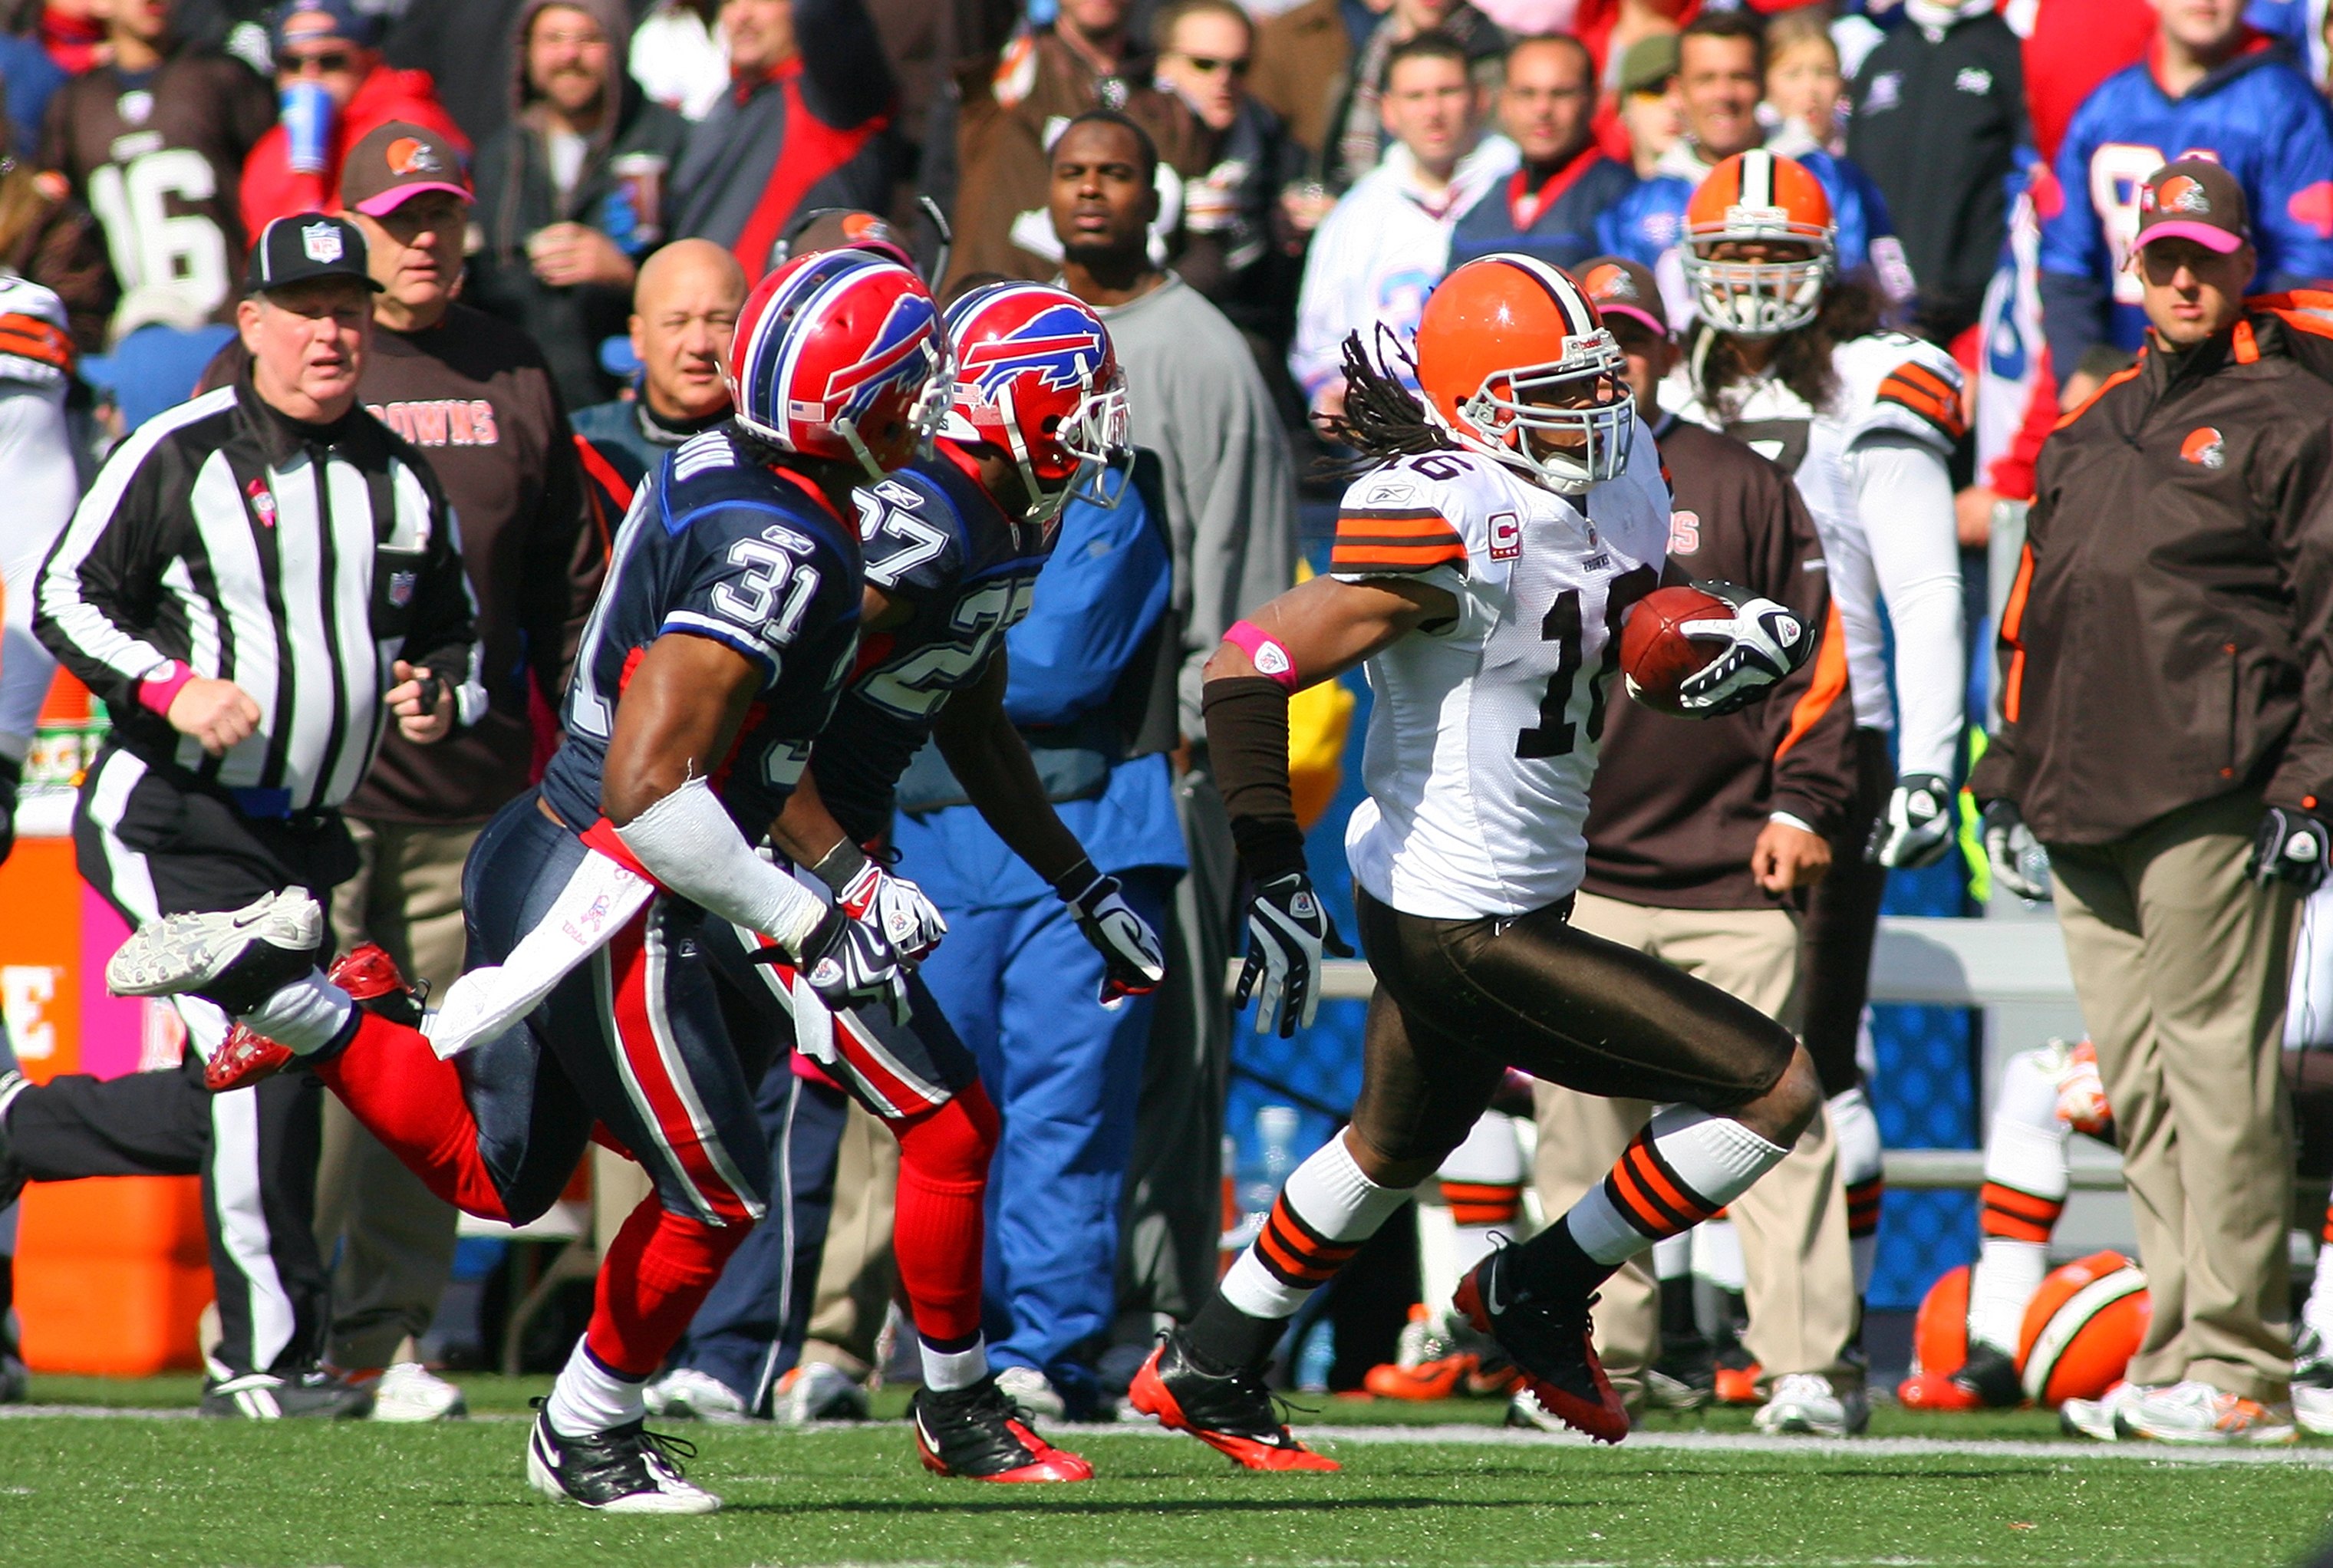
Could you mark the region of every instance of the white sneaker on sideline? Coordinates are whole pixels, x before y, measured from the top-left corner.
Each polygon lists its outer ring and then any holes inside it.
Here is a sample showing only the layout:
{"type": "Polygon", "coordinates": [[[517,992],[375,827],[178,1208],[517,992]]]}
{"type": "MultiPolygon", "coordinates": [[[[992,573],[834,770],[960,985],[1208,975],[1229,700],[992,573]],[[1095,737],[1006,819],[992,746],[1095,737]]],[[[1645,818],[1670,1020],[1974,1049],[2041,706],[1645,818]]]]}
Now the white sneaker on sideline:
{"type": "Polygon", "coordinates": [[[866,1419],[870,1413],[866,1390],[837,1366],[822,1361],[802,1362],[782,1376],[772,1394],[772,1419],[780,1426],[799,1427],[818,1421],[866,1419]]]}
{"type": "Polygon", "coordinates": [[[693,1419],[718,1424],[742,1424],[749,1419],[745,1402],[736,1392],[715,1378],[692,1368],[677,1368],[648,1381],[642,1392],[647,1412],[667,1418],[693,1419]]]}
{"type": "Polygon", "coordinates": [[[466,1397],[459,1387],[437,1376],[418,1361],[392,1364],[371,1381],[374,1400],[371,1419],[388,1422],[423,1422],[462,1418],[467,1414],[466,1397]]]}
{"type": "Polygon", "coordinates": [[[1015,1365],[997,1369],[995,1375],[998,1387],[1031,1417],[1060,1422],[1066,1419],[1066,1402],[1044,1374],[1035,1369],[1015,1365]]]}
{"type": "Polygon", "coordinates": [[[2165,1388],[2152,1390],[2127,1402],[2117,1416],[2117,1427],[2125,1435],[2178,1444],[2213,1446],[2290,1444],[2298,1440],[2290,1405],[2271,1405],[2224,1391],[2201,1380],[2189,1379],[2165,1388]]]}
{"type": "Polygon", "coordinates": [[[2100,1441],[2118,1441],[2123,1435],[2117,1421],[2127,1406],[2149,1391],[2146,1386],[2127,1381],[2114,1383],[2099,1400],[2068,1399],[2059,1405],[2060,1429],[2069,1435],[2085,1435],[2100,1441]]]}
{"type": "Polygon", "coordinates": [[[2303,1431],[2315,1436],[2333,1437],[2333,1390],[2295,1383],[2291,1389],[2295,1424],[2303,1431]]]}
{"type": "Polygon", "coordinates": [[[1839,1438],[1860,1434],[1868,1427],[1869,1412],[1867,1395],[1859,1386],[1840,1391],[1828,1376],[1812,1373],[1788,1373],[1779,1378],[1767,1402],[1756,1411],[1752,1420],[1757,1431],[1770,1435],[1804,1435],[1839,1438]]]}

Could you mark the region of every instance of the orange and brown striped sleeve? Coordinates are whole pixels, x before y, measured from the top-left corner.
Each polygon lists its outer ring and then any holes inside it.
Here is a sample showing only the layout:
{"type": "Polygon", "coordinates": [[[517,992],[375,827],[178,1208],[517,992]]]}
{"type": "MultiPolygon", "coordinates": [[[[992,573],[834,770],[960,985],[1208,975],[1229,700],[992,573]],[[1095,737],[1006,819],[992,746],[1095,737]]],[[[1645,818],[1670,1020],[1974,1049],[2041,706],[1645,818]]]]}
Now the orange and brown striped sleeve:
{"type": "Polygon", "coordinates": [[[1367,505],[1340,512],[1331,555],[1331,572],[1338,574],[1413,574],[1448,565],[1463,570],[1468,556],[1459,530],[1437,509],[1427,506],[1367,505]]]}
{"type": "Polygon", "coordinates": [[[1950,441],[1958,441],[1967,429],[1959,390],[1940,373],[1915,361],[1906,361],[1892,370],[1880,381],[1876,396],[1878,401],[1893,404],[1911,412],[1950,441]]]}

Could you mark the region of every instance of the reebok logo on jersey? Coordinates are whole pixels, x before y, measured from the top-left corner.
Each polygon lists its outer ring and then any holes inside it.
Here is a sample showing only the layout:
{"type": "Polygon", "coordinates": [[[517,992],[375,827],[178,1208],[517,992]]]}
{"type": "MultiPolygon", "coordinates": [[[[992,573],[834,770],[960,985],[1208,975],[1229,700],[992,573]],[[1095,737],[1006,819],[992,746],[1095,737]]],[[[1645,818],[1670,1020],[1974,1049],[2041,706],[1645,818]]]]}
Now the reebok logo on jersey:
{"type": "Polygon", "coordinates": [[[2217,470],[2224,467],[2226,459],[2223,434],[2215,428],[2205,426],[2191,431],[2182,443],[2179,455],[2184,460],[2208,469],[2217,470]]]}
{"type": "Polygon", "coordinates": [[[1489,553],[1493,560],[1513,560],[1520,556],[1522,546],[1522,530],[1519,518],[1515,513],[1499,513],[1489,518],[1489,553]]]}
{"type": "Polygon", "coordinates": [[[400,437],[418,447],[488,447],[499,445],[498,427],[492,405],[485,399],[428,399],[368,405],[369,411],[400,437]]]}

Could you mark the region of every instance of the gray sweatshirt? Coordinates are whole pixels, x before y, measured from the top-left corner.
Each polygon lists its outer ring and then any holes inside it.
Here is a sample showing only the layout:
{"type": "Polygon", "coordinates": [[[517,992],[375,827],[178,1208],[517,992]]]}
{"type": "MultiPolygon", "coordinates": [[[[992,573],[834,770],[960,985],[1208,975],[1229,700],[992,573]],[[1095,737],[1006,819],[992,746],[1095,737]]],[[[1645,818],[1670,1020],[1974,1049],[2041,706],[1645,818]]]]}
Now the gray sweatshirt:
{"type": "Polygon", "coordinates": [[[1173,551],[1173,595],[1185,649],[1178,687],[1183,733],[1195,739],[1204,736],[1199,706],[1201,669],[1232,623],[1292,585],[1297,554],[1296,491],[1287,439],[1244,339],[1215,306],[1170,272],[1164,284],[1128,304],[1100,309],[1126,377],[1133,438],[1161,457],[1173,551]]]}

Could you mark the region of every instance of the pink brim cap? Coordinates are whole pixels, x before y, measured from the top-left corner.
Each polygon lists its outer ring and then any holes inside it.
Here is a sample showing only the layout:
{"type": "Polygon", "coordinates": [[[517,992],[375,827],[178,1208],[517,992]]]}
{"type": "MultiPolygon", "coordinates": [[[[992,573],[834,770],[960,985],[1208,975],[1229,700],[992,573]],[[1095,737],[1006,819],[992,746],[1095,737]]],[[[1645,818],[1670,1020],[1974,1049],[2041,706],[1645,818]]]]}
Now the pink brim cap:
{"type": "Polygon", "coordinates": [[[1622,303],[1608,303],[1599,301],[1598,309],[1600,316],[1626,315],[1637,321],[1656,334],[1666,337],[1669,332],[1667,325],[1644,308],[1622,303]]]}
{"type": "Polygon", "coordinates": [[[2218,254],[2231,254],[2245,243],[2243,236],[2213,225],[2174,220],[2147,226],[2138,236],[2137,244],[2142,246],[2162,238],[2180,238],[2191,240],[2218,254]]]}
{"type": "Polygon", "coordinates": [[[356,210],[376,218],[384,216],[412,197],[425,192],[442,191],[456,195],[466,203],[475,201],[472,192],[461,186],[448,182],[418,182],[394,187],[356,205],[356,210]]]}

